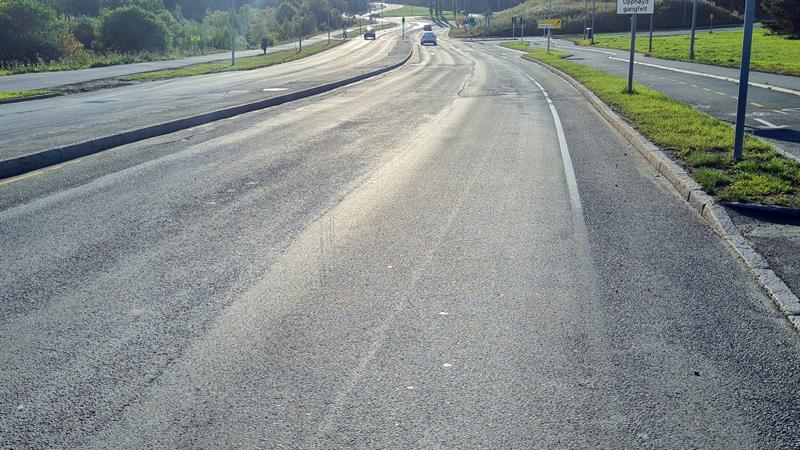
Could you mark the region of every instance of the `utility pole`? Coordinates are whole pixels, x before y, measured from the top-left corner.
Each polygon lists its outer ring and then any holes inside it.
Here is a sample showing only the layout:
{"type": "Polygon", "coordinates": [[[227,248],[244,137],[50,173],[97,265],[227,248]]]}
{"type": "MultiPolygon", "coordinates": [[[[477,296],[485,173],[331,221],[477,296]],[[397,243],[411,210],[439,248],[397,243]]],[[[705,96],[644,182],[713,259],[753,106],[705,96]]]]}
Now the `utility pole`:
{"type": "Polygon", "coordinates": [[[524,17],[520,17],[521,25],[521,31],[520,40],[523,41],[524,41],[524,29],[525,19],[524,17]]]}
{"type": "Polygon", "coordinates": [[[695,54],[694,50],[695,44],[696,22],[697,10],[697,0],[693,0],[692,16],[691,31],[690,46],[689,59],[694,59],[695,54]]]}
{"type": "Polygon", "coordinates": [[[592,0],[592,4],[591,25],[591,44],[594,45],[595,43],[595,11],[596,9],[595,4],[596,0],[592,0]]]}
{"type": "Polygon", "coordinates": [[[746,119],[746,112],[749,76],[749,71],[751,51],[755,3],[756,0],[746,0],[741,62],[740,69],[738,101],[735,128],[734,153],[734,160],[739,161],[743,159],[744,127],[746,119]]]}
{"type": "Polygon", "coordinates": [[[235,65],[235,35],[234,28],[235,30],[234,7],[234,0],[231,0],[230,5],[231,27],[231,66],[235,65]]]}
{"type": "Polygon", "coordinates": [[[649,40],[649,46],[648,53],[652,55],[653,30],[654,32],[654,13],[650,15],[650,19],[649,40]]]}

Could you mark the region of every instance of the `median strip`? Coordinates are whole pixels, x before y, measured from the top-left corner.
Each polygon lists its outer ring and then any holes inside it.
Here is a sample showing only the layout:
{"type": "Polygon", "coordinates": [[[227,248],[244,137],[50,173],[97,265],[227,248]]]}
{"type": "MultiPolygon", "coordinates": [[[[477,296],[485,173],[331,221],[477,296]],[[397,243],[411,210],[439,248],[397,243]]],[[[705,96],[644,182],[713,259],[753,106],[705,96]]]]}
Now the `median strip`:
{"type": "Polygon", "coordinates": [[[122,77],[122,81],[152,81],[184,77],[226,72],[259,69],[304,58],[335,47],[345,42],[341,40],[333,40],[329,43],[325,41],[306,46],[300,51],[293,49],[283,50],[267,54],[247,57],[237,59],[235,64],[231,65],[228,60],[197,64],[171,69],[164,69],[155,71],[138,73],[122,77]]]}
{"type": "MultiPolygon", "coordinates": [[[[413,53],[413,47],[408,45],[409,53],[395,63],[337,81],[320,85],[307,89],[264,99],[249,103],[226,108],[136,129],[121,132],[82,142],[39,151],[0,161],[0,179],[8,178],[120,146],[243,114],[316,95],[369,78],[379,75],[399,67],[409,60],[413,53]]],[[[398,40],[398,45],[402,45],[398,40]]]]}
{"type": "Polygon", "coordinates": [[[0,104],[17,102],[21,101],[45,98],[61,95],[60,92],[53,90],[29,90],[27,91],[0,91],[0,104]]]}

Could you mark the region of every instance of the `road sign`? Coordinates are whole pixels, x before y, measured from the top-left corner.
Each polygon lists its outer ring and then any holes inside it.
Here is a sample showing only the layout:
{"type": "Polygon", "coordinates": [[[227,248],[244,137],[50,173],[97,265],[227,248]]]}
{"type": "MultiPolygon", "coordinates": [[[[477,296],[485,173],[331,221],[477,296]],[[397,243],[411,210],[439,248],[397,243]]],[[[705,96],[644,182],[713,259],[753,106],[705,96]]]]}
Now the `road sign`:
{"type": "Polygon", "coordinates": [[[539,29],[561,29],[562,19],[543,19],[539,20],[537,24],[539,29]]]}
{"type": "Polygon", "coordinates": [[[617,0],[617,14],[653,14],[655,5],[655,0],[617,0]]]}

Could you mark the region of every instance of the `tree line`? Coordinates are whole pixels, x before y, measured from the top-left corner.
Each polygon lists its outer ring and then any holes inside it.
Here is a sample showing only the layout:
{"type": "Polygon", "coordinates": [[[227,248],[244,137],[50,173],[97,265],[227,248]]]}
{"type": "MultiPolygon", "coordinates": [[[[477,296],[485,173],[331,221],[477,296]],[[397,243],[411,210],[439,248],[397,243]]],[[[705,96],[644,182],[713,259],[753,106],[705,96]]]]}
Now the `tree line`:
{"type": "Polygon", "coordinates": [[[368,11],[368,0],[0,0],[0,64],[16,63],[31,64],[102,54],[173,53],[191,53],[205,50],[230,48],[232,40],[240,47],[257,47],[264,37],[270,43],[341,27],[344,14],[368,11]]]}

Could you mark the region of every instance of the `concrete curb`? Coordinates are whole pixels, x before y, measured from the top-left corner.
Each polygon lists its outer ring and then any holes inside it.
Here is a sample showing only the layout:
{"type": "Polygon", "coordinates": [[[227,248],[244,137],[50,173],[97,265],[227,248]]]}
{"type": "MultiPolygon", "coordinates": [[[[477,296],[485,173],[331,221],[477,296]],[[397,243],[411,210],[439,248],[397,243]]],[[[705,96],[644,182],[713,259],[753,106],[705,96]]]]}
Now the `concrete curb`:
{"type": "Polygon", "coordinates": [[[45,94],[14,98],[4,100],[0,100],[0,105],[5,104],[15,103],[50,98],[63,95],[63,93],[59,92],[55,92],[53,93],[45,94]]]}
{"type": "Polygon", "coordinates": [[[124,145],[212,122],[316,95],[391,71],[405,64],[413,54],[413,45],[408,54],[399,62],[382,68],[341,80],[317,86],[304,90],[257,101],[174,120],[77,143],[31,153],[6,160],[0,161],[0,179],[8,178],[124,145]]]}
{"type": "Polygon", "coordinates": [[[738,230],[724,208],[716,203],[684,169],[679,166],[657,147],[634,129],[587,88],[565,73],[540,61],[523,55],[523,59],[537,63],[562,78],[576,88],[613,127],[628,140],[653,167],[668,180],[693,209],[699,213],[713,229],[744,263],[757,283],[785,315],[796,331],[800,333],[800,301],[770,267],[764,257],[753,249],[751,245],[738,230]]]}

